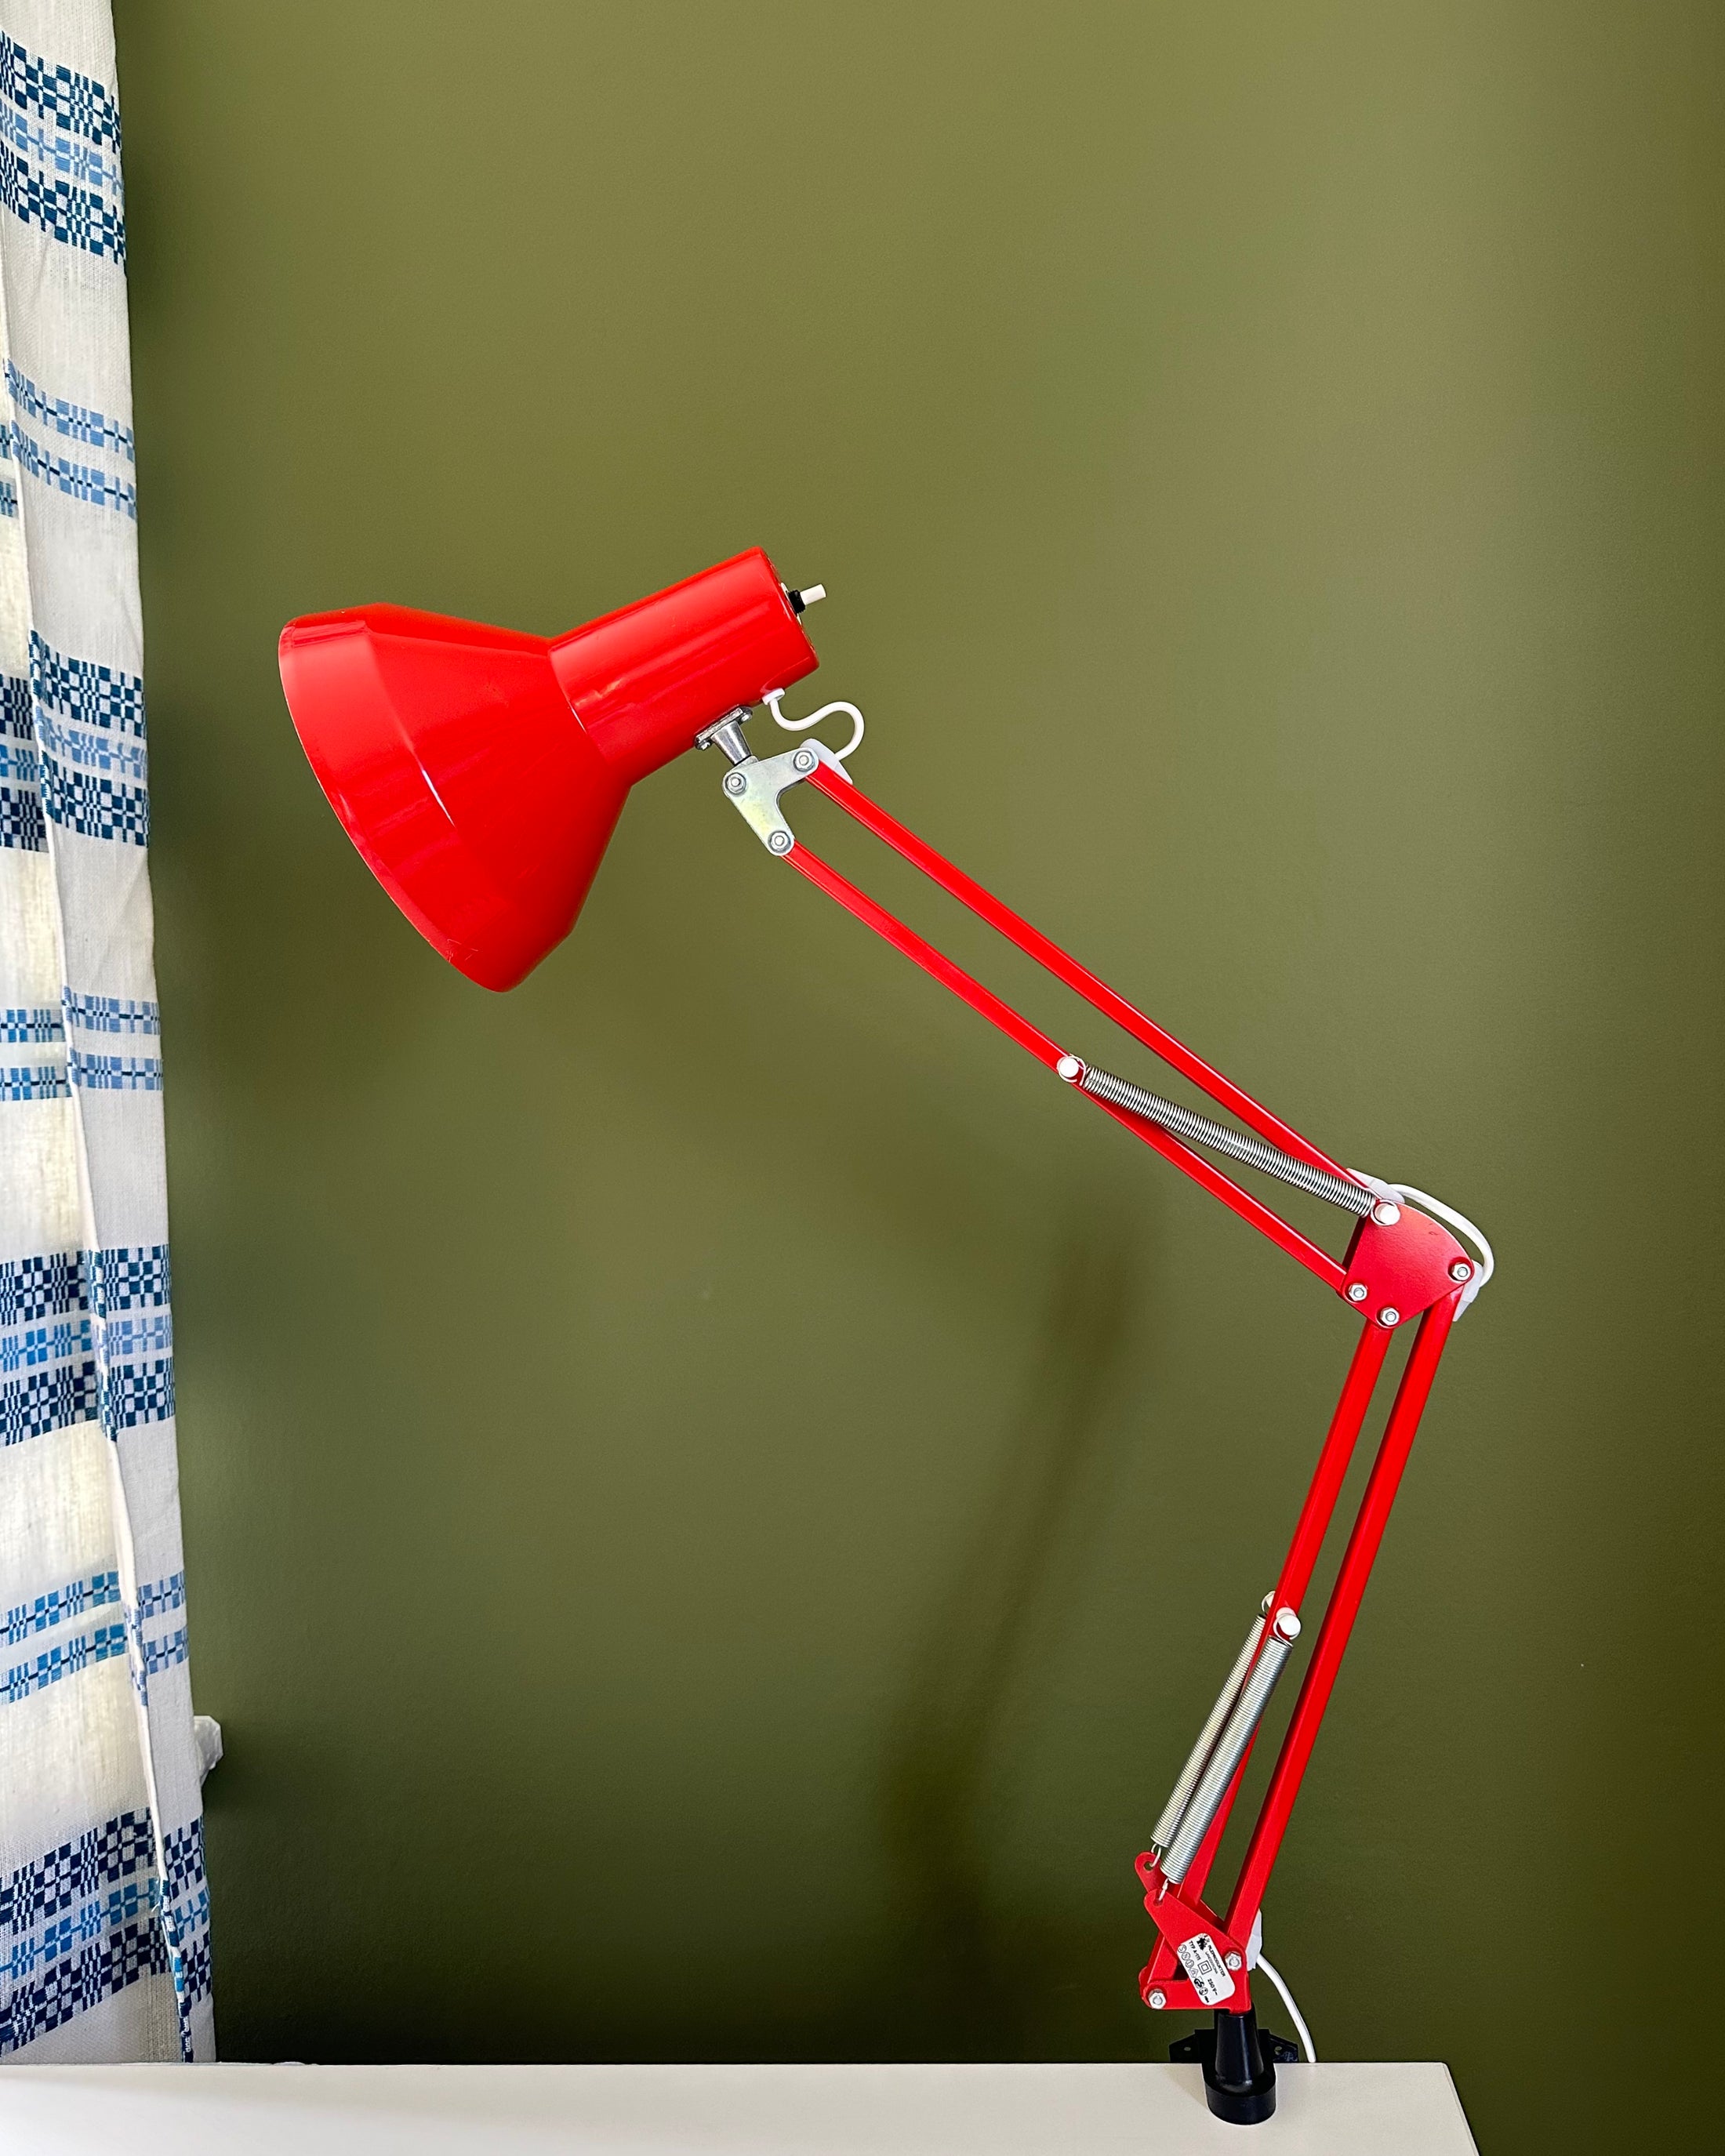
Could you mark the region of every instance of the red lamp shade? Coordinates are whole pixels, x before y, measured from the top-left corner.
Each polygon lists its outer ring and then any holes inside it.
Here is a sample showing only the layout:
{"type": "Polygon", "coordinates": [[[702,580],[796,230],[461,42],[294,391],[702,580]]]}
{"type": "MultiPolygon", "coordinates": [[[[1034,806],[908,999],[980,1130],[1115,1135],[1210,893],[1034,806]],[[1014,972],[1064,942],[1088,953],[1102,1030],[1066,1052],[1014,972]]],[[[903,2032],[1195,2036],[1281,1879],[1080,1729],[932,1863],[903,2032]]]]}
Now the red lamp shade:
{"type": "Polygon", "coordinates": [[[353,842],[398,906],[442,955],[474,981],[498,991],[512,987],[570,932],[632,784],[689,747],[705,727],[811,673],[819,661],[768,556],[757,548],[554,640],[385,604],[301,618],[288,624],[279,644],[281,678],[294,724],[318,778],[353,842]]]}

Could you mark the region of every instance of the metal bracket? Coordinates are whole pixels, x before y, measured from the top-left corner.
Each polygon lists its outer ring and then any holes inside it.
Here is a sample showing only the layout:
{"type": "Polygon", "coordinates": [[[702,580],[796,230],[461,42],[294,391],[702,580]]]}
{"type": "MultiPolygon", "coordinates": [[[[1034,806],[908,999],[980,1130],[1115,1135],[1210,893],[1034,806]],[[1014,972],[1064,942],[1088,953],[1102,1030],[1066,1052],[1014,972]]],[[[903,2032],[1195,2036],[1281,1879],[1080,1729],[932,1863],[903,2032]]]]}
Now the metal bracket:
{"type": "Polygon", "coordinates": [[[772,855],[782,858],[793,849],[796,839],[778,805],[784,790],[813,775],[821,758],[813,746],[803,746],[763,760],[752,752],[740,727],[744,713],[737,711],[697,737],[696,746],[703,748],[716,742],[732,757],[733,767],[723,778],[722,790],[772,855]]]}
{"type": "Polygon", "coordinates": [[[752,757],[728,772],[722,783],[725,793],[773,855],[782,857],[790,852],[795,843],[794,835],[778,807],[780,793],[814,773],[819,760],[814,748],[803,747],[765,759],[752,757]]]}

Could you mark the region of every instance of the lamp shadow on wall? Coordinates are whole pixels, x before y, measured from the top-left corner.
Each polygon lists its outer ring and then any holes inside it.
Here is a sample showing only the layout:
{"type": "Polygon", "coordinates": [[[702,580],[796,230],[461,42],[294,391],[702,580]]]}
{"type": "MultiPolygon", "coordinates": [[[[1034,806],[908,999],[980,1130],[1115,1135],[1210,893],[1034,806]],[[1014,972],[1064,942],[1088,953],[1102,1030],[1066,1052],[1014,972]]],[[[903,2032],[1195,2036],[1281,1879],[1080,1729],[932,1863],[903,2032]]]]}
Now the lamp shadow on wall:
{"type": "Polygon", "coordinates": [[[906,1922],[895,1985],[930,2041],[958,2057],[1028,2056],[1040,2014],[1035,1987],[1025,1986],[1025,1920],[1005,1908],[986,1843],[985,1824],[1015,1691],[1024,1683],[1035,1645],[1070,1599],[1101,1520],[1107,1404],[1134,1332],[1143,1266],[1130,1224],[1116,1210],[1096,1201],[1070,1219],[1050,1280],[1040,1332],[993,1489],[978,1511],[972,1535],[928,1620],[888,1743],[880,1794],[884,1836],[901,1887],[906,1922]]]}

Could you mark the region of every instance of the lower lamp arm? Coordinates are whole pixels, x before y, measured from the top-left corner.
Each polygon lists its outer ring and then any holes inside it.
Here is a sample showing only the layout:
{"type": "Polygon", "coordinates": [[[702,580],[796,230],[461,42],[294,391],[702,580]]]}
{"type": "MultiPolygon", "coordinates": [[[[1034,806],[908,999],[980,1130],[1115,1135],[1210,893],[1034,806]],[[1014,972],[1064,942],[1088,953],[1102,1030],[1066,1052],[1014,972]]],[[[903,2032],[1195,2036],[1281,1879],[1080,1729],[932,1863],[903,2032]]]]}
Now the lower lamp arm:
{"type": "Polygon", "coordinates": [[[766,847],[1322,1281],[1364,1322],[1285,1561],[1137,1868],[1160,1940],[1139,1981],[1149,2006],[1247,2010],[1261,1903],[1451,1326],[1491,1274],[1490,1248],[1461,1217],[1413,1193],[1341,1168],[860,793],[832,752],[807,746],[766,760],[752,755],[737,712],[708,733],[732,761],[724,788],[766,847]],[[805,780],[1247,1126],[1242,1132],[1173,1102],[1076,1057],[795,839],[778,806],[781,793],[805,780]],[[1414,1342],[1225,1917],[1201,1898],[1270,1698],[1303,1630],[1301,1609],[1395,1331],[1418,1319],[1414,1342]],[[1356,1222],[1344,1260],[1335,1259],[1205,1158],[1199,1147],[1266,1173],[1347,1212],[1356,1222]],[[1469,1254],[1434,1212],[1474,1235],[1480,1255],[1469,1254]]]}

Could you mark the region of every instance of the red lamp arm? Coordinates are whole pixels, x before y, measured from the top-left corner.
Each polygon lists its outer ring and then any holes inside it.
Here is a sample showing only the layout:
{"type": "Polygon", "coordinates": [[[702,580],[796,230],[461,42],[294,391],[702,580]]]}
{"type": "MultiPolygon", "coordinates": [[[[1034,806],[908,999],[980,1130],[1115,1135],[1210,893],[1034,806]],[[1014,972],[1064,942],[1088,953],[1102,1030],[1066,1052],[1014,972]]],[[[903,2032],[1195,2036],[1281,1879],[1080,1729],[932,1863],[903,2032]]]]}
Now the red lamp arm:
{"type": "MultiPolygon", "coordinates": [[[[1065,1052],[1055,1042],[800,843],[785,858],[810,880],[967,1002],[1050,1069],[1056,1069],[1065,1052]]],[[[1100,1099],[1096,1104],[1334,1288],[1341,1288],[1344,1273],[1334,1259],[1173,1135],[1100,1099]]],[[[1018,936],[1003,929],[1022,948],[1029,948],[1018,936]]],[[[1017,918],[999,909],[1009,921],[1017,918]]]]}
{"type": "MultiPolygon", "coordinates": [[[[1121,1081],[1107,1081],[1117,1099],[1090,1095],[1099,1106],[1317,1276],[1365,1320],[1276,1584],[1160,1827],[1166,1837],[1136,1862],[1160,1940],[1139,1981],[1145,2003],[1158,2008],[1245,2010],[1250,2003],[1250,1965],[1261,1903],[1452,1322],[1466,1298],[1477,1263],[1437,1220],[1404,1203],[1373,1201],[1368,1180],[1345,1169],[1180,1043],[822,762],[802,777],[971,911],[1235,1116],[1286,1162],[1302,1163],[1353,1212],[1368,1205],[1342,1261],[1330,1255],[1170,1130],[1132,1107],[1132,1100],[1169,1106],[1121,1081]],[[1395,1331],[1416,1317],[1420,1322],[1379,1449],[1225,1917],[1202,1898],[1274,1681],[1301,1629],[1299,1613],[1395,1331]]],[[[1086,1086],[1102,1078],[798,841],[774,852],[1054,1072],[1086,1086]]],[[[1235,1135],[1188,1113],[1183,1119],[1210,1146],[1235,1135]]]]}

